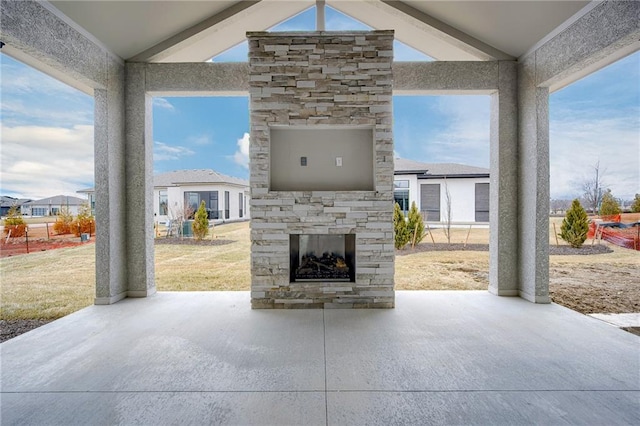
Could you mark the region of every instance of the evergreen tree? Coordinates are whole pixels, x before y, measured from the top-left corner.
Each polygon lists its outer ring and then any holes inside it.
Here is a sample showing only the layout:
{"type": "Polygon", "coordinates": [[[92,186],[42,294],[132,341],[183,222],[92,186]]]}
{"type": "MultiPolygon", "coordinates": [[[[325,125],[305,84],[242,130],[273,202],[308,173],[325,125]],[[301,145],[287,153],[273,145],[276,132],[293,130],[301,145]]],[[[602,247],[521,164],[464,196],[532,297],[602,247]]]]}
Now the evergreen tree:
{"type": "Polygon", "coordinates": [[[394,217],[393,219],[394,223],[395,245],[395,249],[402,249],[409,241],[411,237],[410,231],[408,225],[406,221],[403,213],[398,203],[396,203],[394,210],[394,217]]]}
{"type": "Polygon", "coordinates": [[[194,216],[194,221],[192,225],[193,233],[197,240],[201,240],[207,236],[209,224],[208,219],[208,215],[205,207],[205,203],[206,202],[202,201],[199,207],[194,216]]]}
{"type": "Polygon", "coordinates": [[[636,213],[640,213],[640,194],[635,194],[634,202],[633,203],[631,207],[631,212],[636,213]]]}
{"type": "Polygon", "coordinates": [[[415,202],[412,202],[411,207],[408,213],[408,228],[412,247],[422,241],[425,235],[425,229],[423,220],[422,216],[416,206],[415,202]]]}
{"type": "Polygon", "coordinates": [[[580,248],[583,244],[587,237],[588,227],[588,220],[586,212],[580,203],[578,199],[575,199],[562,222],[560,237],[575,248],[580,248]]]}
{"type": "Polygon", "coordinates": [[[620,206],[613,196],[609,189],[603,196],[600,208],[599,215],[602,217],[612,217],[620,214],[621,212],[620,206]]]}

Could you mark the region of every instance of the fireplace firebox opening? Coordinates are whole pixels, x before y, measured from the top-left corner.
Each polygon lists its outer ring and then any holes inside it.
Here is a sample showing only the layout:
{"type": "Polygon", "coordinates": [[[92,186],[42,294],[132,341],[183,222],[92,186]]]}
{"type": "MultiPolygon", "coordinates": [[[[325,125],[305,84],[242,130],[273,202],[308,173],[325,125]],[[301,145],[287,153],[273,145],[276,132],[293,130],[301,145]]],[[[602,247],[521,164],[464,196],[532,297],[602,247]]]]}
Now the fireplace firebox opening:
{"type": "Polygon", "coordinates": [[[290,282],[314,281],[335,282],[355,282],[355,234],[330,235],[324,234],[319,235],[313,234],[307,234],[299,235],[290,235],[290,282]]]}

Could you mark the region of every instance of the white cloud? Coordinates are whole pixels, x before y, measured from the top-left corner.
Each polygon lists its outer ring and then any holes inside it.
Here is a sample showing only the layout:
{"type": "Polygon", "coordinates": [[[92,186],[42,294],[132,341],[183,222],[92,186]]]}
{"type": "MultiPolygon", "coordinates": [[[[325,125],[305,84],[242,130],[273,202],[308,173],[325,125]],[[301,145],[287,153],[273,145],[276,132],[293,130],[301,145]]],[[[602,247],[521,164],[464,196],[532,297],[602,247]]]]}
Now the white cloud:
{"type": "Polygon", "coordinates": [[[3,123],[18,126],[28,124],[36,124],[55,123],[61,126],[71,126],[77,124],[89,124],[93,123],[93,109],[78,109],[56,108],[52,106],[42,105],[37,105],[30,102],[26,103],[20,99],[3,99],[1,107],[2,119],[3,123]]]}
{"type": "Polygon", "coordinates": [[[153,100],[153,106],[156,107],[166,109],[171,111],[175,111],[175,107],[165,98],[159,97],[154,97],[153,100]]]}
{"type": "Polygon", "coordinates": [[[42,96],[71,97],[84,94],[78,90],[47,75],[33,68],[24,65],[4,55],[0,55],[0,62],[2,65],[2,88],[3,96],[10,94],[16,94],[23,95],[28,93],[42,96]]]}
{"type": "Polygon", "coordinates": [[[203,134],[202,135],[198,135],[189,137],[187,140],[190,143],[195,145],[202,146],[211,145],[213,142],[211,135],[203,134]]]}
{"type": "Polygon", "coordinates": [[[0,91],[2,95],[1,109],[2,121],[4,125],[13,127],[30,125],[47,126],[68,127],[79,124],[93,124],[93,98],[45,74],[4,55],[0,55],[0,61],[2,77],[0,81],[0,91]]]}
{"type": "Polygon", "coordinates": [[[395,117],[395,124],[394,133],[397,151],[404,157],[426,162],[450,162],[485,167],[489,167],[489,136],[490,114],[489,100],[487,96],[445,96],[433,97],[425,96],[421,105],[415,108],[413,112],[405,117],[401,116],[395,117]]]}
{"type": "Polygon", "coordinates": [[[76,191],[90,185],[94,180],[93,126],[87,125],[77,125],[70,128],[35,126],[20,126],[10,127],[0,123],[0,131],[2,138],[1,169],[1,191],[5,194],[35,199],[58,195],[68,195],[77,196],[76,191]]]}
{"type": "Polygon", "coordinates": [[[248,133],[244,133],[243,137],[237,141],[238,149],[235,153],[233,157],[234,162],[239,165],[247,169],[248,169],[249,160],[249,156],[250,136],[248,133]]]}
{"type": "Polygon", "coordinates": [[[587,179],[593,177],[593,167],[599,160],[601,171],[605,171],[603,181],[612,191],[615,197],[626,199],[632,199],[635,193],[640,193],[640,137],[638,121],[623,117],[598,119],[591,117],[582,117],[575,115],[566,115],[550,121],[550,168],[551,198],[573,198],[582,195],[581,185],[587,179]]]}
{"type": "Polygon", "coordinates": [[[173,145],[169,145],[155,140],[154,145],[154,161],[166,161],[177,160],[184,156],[194,155],[194,151],[193,151],[188,148],[183,146],[173,145]]]}

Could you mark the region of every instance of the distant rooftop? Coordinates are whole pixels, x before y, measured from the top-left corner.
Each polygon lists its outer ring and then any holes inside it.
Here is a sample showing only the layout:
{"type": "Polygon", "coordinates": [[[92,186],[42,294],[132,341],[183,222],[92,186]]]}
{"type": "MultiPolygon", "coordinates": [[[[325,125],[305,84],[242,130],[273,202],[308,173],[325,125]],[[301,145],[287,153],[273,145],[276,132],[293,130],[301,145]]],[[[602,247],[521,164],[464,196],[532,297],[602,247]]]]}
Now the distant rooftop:
{"type": "Polygon", "coordinates": [[[177,170],[169,172],[157,174],[154,177],[154,187],[160,187],[177,186],[181,184],[192,184],[205,183],[209,184],[214,183],[223,183],[244,186],[249,186],[249,181],[225,175],[210,169],[188,169],[186,170],[177,170]]]}
{"type": "MultiPolygon", "coordinates": [[[[168,187],[177,186],[185,184],[214,184],[219,183],[243,186],[249,187],[249,182],[246,180],[226,175],[215,171],[211,169],[188,169],[184,170],[178,170],[154,175],[154,187],[168,187]]],[[[91,193],[95,192],[95,186],[77,191],[79,193],[91,193]]]]}
{"type": "Polygon", "coordinates": [[[410,174],[418,174],[420,178],[455,177],[489,177],[490,169],[472,166],[454,163],[426,163],[400,158],[395,159],[395,175],[410,174]]]}
{"type": "Polygon", "coordinates": [[[32,201],[29,199],[20,199],[8,196],[0,196],[0,207],[11,207],[15,205],[19,206],[27,202],[32,201]]]}
{"type": "Polygon", "coordinates": [[[47,205],[56,206],[64,206],[81,205],[87,202],[87,200],[80,198],[71,196],[61,195],[50,197],[38,200],[35,200],[24,203],[25,206],[31,206],[36,205],[40,206],[42,205],[49,206],[47,205]]]}

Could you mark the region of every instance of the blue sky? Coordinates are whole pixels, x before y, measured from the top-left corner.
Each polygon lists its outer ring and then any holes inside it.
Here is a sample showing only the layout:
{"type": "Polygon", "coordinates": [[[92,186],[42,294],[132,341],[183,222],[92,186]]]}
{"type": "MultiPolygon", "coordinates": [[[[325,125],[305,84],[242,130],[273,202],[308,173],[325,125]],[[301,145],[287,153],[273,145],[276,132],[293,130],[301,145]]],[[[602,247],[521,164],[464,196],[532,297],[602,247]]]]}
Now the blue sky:
{"type": "MultiPolygon", "coordinates": [[[[61,194],[76,195],[75,191],[93,185],[93,102],[92,98],[0,53],[1,89],[1,194],[37,198],[61,194]]],[[[551,95],[550,110],[551,198],[572,198],[580,195],[580,183],[591,174],[592,167],[598,160],[605,173],[605,181],[617,197],[630,199],[640,188],[640,53],[636,53],[551,95]]],[[[160,172],[185,168],[210,168],[237,177],[248,178],[249,110],[247,97],[167,98],[154,98],[154,170],[160,172]]],[[[489,96],[395,96],[393,101],[395,150],[398,156],[426,162],[455,162],[484,167],[489,166],[489,96]]],[[[327,7],[327,30],[368,29],[364,25],[327,7]]],[[[277,26],[273,30],[312,30],[316,22],[313,8],[277,26]]],[[[212,59],[216,62],[246,60],[247,50],[245,42],[212,59]]],[[[395,60],[431,60],[424,55],[396,41],[395,60]]]]}

